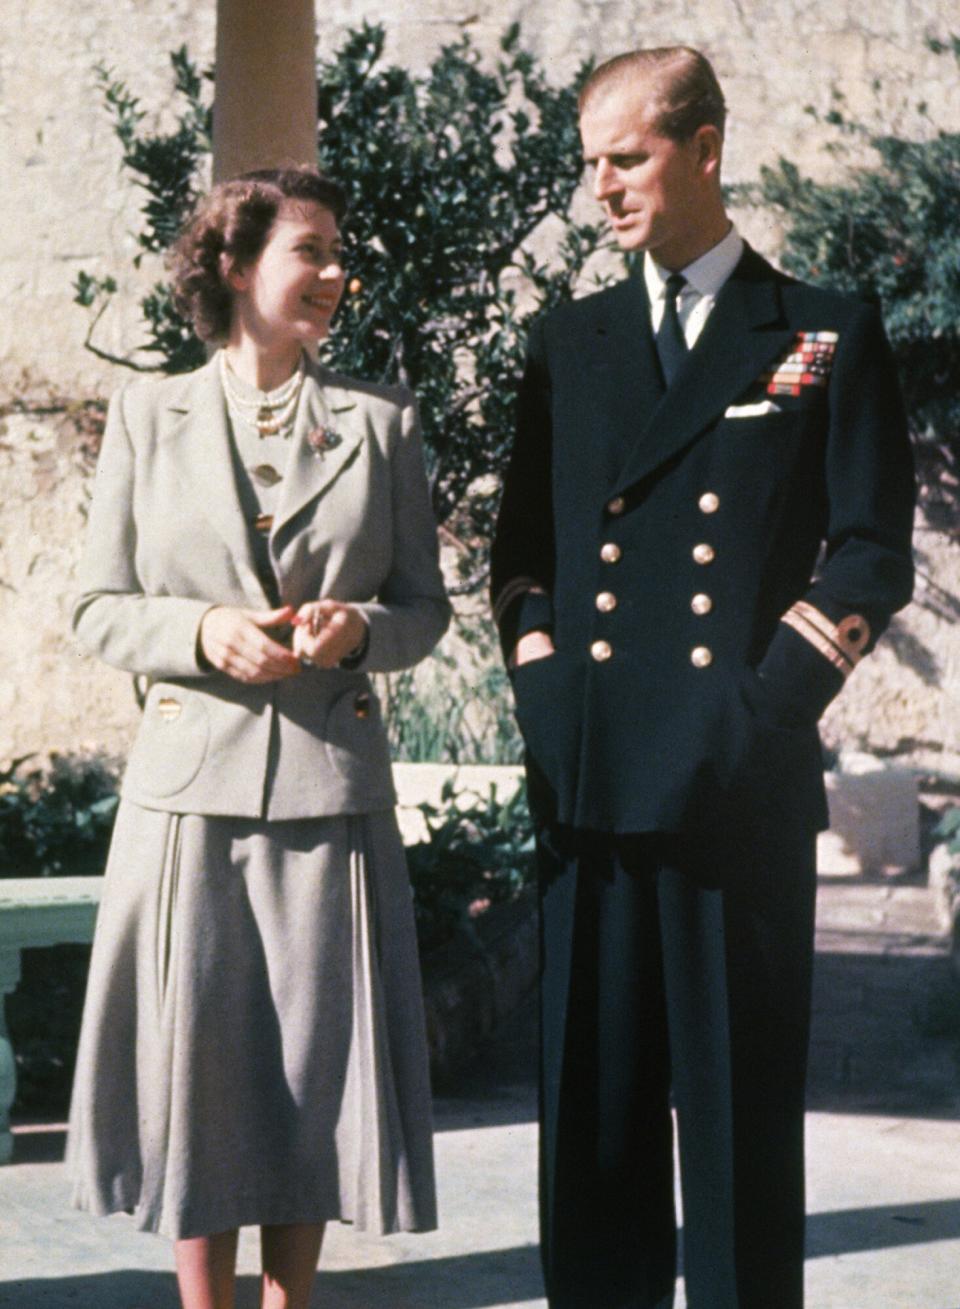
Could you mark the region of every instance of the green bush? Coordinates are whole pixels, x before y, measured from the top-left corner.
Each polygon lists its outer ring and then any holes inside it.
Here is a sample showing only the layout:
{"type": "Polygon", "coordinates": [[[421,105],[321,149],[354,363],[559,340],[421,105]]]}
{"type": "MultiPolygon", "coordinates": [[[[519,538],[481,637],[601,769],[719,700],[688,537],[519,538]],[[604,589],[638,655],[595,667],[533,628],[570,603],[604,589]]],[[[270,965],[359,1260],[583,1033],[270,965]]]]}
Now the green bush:
{"type": "MultiPolygon", "coordinates": [[[[590,254],[601,244],[598,227],[571,222],[569,208],[581,171],[575,88],[552,89],[534,58],[522,49],[516,25],[504,35],[495,65],[486,67],[468,37],[444,49],[422,76],[384,63],[384,28],[363,24],[318,71],[319,153],[321,166],[345,185],[352,200],[344,231],[347,270],[355,292],[346,298],[325,355],[333,365],[353,375],[411,385],[420,400],[434,503],[438,519],[456,539],[464,591],[481,587],[499,484],[512,438],[512,399],[531,315],[569,295],[590,254]],[[555,228],[549,261],[534,252],[532,239],[548,220],[555,228]]],[[[170,133],[145,132],[145,112],[123,82],[101,67],[99,84],[123,150],[123,170],[146,193],[136,260],[166,250],[200,190],[210,151],[209,77],[201,77],[182,48],[172,56],[178,115],[170,133]]],[[[203,362],[203,349],[175,313],[165,283],[157,283],[141,303],[147,333],[142,347],[163,371],[181,371],[203,362]]],[[[75,298],[93,312],[88,344],[103,356],[141,368],[144,364],[104,354],[91,339],[97,320],[117,288],[116,278],[79,274],[75,298]]]]}
{"type": "MultiPolygon", "coordinates": [[[[145,256],[166,253],[199,197],[203,175],[212,149],[212,110],[204,81],[183,47],[170,55],[175,94],[181,106],[172,132],[148,134],[141,129],[146,113],[124,83],[114,78],[110,69],[100,64],[96,70],[98,84],[122,151],[122,167],[147,194],[141,210],[142,226],[136,237],[137,252],[132,261],[139,269],[145,256]]],[[[148,334],[139,349],[160,357],[157,363],[144,366],[102,350],[92,341],[96,326],[119,287],[113,275],[98,277],[81,270],[74,283],[75,302],[93,311],[85,346],[100,358],[144,371],[183,372],[203,364],[206,349],[173,308],[167,282],[157,282],[140,303],[148,334]]]]}
{"type": "Polygon", "coordinates": [[[117,761],[101,754],[52,753],[39,763],[31,763],[33,756],[19,760],[0,774],[0,877],[97,874],[103,871],[118,800],[117,787],[119,768],[117,761]]]}
{"type": "Polygon", "coordinates": [[[932,835],[936,842],[945,844],[951,854],[960,854],[960,806],[951,806],[946,809],[937,825],[933,830],[932,835]]]}
{"type": "Polygon", "coordinates": [[[407,859],[411,878],[421,953],[459,936],[476,941],[475,923],[492,905],[512,900],[534,881],[534,847],[525,790],[522,786],[508,800],[500,801],[493,784],[485,794],[457,788],[455,778],[445,782],[439,807],[426,803],[418,806],[427,827],[426,839],[407,847],[407,859]]]}
{"type": "Polygon", "coordinates": [[[449,632],[431,658],[416,668],[376,678],[383,705],[393,760],[409,762],[439,762],[457,764],[515,764],[523,761],[523,747],[513,711],[513,700],[491,619],[475,604],[469,613],[456,612],[449,632]]]}
{"type": "Polygon", "coordinates": [[[412,669],[388,676],[384,710],[393,758],[405,762],[436,762],[458,764],[514,764],[522,762],[523,748],[513,713],[508,678],[500,662],[492,653],[468,691],[462,671],[453,657],[441,651],[428,666],[434,674],[429,681],[412,669]]]}
{"type": "MultiPolygon", "coordinates": [[[[898,365],[917,453],[923,504],[935,525],[960,537],[960,243],[956,216],[960,211],[960,133],[939,130],[923,105],[930,129],[921,139],[909,140],[850,121],[844,110],[842,97],[836,92],[836,104],[824,120],[837,130],[833,150],[844,159],[850,146],[869,147],[870,162],[849,166],[842,182],[816,183],[783,157],[775,168],[762,168],[759,183],[731,188],[734,201],[773,210],[784,225],[785,237],[780,261],[786,270],[808,281],[869,295],[880,302],[898,365]]],[[[949,44],[930,41],[933,50],[960,58],[960,37],[949,44]]]]}

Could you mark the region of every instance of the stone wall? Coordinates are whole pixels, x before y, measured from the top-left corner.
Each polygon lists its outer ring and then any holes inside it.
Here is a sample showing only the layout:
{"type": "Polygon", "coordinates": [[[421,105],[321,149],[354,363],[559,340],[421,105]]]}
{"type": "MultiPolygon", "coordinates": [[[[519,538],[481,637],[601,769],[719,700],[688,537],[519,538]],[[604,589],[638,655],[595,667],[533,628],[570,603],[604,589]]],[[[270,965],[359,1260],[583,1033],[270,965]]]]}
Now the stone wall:
{"type": "MultiPolygon", "coordinates": [[[[136,93],[152,122],[170,98],[168,52],[185,42],[203,67],[212,62],[215,0],[6,0],[0,8],[0,216],[0,389],[17,387],[22,369],[67,388],[110,389],[115,374],[81,348],[88,316],[72,303],[70,285],[79,270],[119,276],[123,293],[98,330],[98,338],[109,351],[124,352],[139,343],[136,307],[138,280],[129,268],[139,197],[119,175],[119,150],[96,90],[93,66],[104,63],[136,93]]],[[[587,56],[603,57],[635,45],[681,41],[701,46],[713,57],[732,109],[726,168],[729,180],[746,180],[781,153],[822,175],[830,166],[823,134],[804,108],[828,109],[833,86],[840,88],[852,113],[877,113],[886,124],[911,127],[919,101],[926,101],[937,124],[960,125],[960,79],[950,56],[935,57],[925,46],[926,35],[946,36],[958,24],[955,0],[884,0],[867,6],[844,0],[402,0],[318,0],[319,46],[328,55],[361,20],[385,22],[390,58],[422,67],[441,45],[469,31],[480,47],[491,51],[508,23],[521,20],[525,39],[558,82],[568,79],[587,56]]],[[[755,243],[772,254],[778,236],[753,215],[744,225],[755,243]]],[[[140,285],[157,271],[146,267],[140,285]]]]}
{"type": "MultiPolygon", "coordinates": [[[[74,398],[108,393],[119,375],[82,349],[88,316],[72,304],[70,285],[79,270],[118,276],[123,290],[97,333],[103,347],[122,354],[138,343],[137,296],[156,268],[135,275],[129,268],[140,197],[119,174],[119,150],[95,90],[94,65],[103,62],[131,86],[152,122],[163,121],[170,89],[168,54],[184,42],[203,66],[213,59],[214,2],[194,0],[8,0],[0,9],[0,301],[0,403],[17,400],[47,408],[45,386],[74,398]]],[[[318,0],[321,53],[333,51],[347,30],[364,20],[387,24],[390,58],[418,66],[466,30],[489,51],[510,21],[522,20],[525,43],[543,59],[556,82],[570,78],[581,60],[640,45],[681,41],[701,46],[713,57],[732,111],[726,170],[729,180],[746,180],[782,153],[822,177],[833,167],[823,131],[804,108],[828,109],[833,86],[843,91],[848,109],[909,131],[924,100],[938,126],[960,127],[960,82],[953,59],[928,52],[925,37],[946,35],[957,25],[955,0],[888,0],[870,7],[833,0],[511,0],[341,0],[332,23],[318,0]]],[[[122,752],[137,718],[129,678],[77,656],[67,636],[67,617],[87,493],[76,425],[61,416],[40,412],[12,414],[0,434],[0,761],[26,752],[93,744],[122,752]]],[[[960,637],[956,616],[960,582],[960,552],[923,525],[918,540],[925,579],[917,602],[897,624],[879,652],[859,669],[826,721],[829,743],[882,751],[960,775],[960,637]]],[[[775,255],[778,232],[752,214],[741,225],[758,247],[775,255]]]]}
{"type": "Polygon", "coordinates": [[[206,64],[212,59],[215,4],[183,0],[59,0],[6,0],[0,8],[0,290],[0,396],[22,389],[21,372],[73,390],[110,390],[117,375],[82,348],[89,316],[72,302],[71,284],[80,270],[117,276],[124,293],[99,334],[106,349],[122,353],[139,341],[137,297],[129,263],[136,248],[130,234],[137,227],[137,211],[142,199],[119,174],[120,151],[96,88],[94,65],[105,64],[126,80],[154,120],[170,94],[169,52],[186,42],[206,64]]]}
{"type": "Polygon", "coordinates": [[[90,463],[82,457],[76,425],[62,416],[22,414],[5,418],[0,433],[0,502],[4,507],[0,544],[0,604],[2,611],[0,650],[0,768],[16,757],[52,749],[66,751],[102,748],[111,753],[125,754],[137,718],[131,678],[80,655],[69,636],[69,615],[89,495],[90,463]]]}
{"type": "Polygon", "coordinates": [[[922,519],[917,522],[914,540],[918,577],[914,602],[895,618],[875,652],[859,665],[828,711],[823,724],[825,742],[841,754],[864,751],[960,779],[960,549],[922,519]]]}

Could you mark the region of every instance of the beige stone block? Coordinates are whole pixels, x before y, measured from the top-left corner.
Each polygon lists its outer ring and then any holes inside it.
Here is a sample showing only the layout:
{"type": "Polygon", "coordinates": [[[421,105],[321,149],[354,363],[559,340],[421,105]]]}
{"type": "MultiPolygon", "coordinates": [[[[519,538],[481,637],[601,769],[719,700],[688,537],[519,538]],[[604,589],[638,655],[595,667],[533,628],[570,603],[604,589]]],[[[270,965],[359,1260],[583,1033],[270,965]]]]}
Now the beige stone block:
{"type": "Polygon", "coordinates": [[[875,651],[860,664],[823,719],[824,737],[829,747],[858,750],[909,759],[912,767],[960,776],[960,611],[956,597],[960,595],[960,547],[929,526],[921,516],[916,523],[915,550],[918,566],[918,583],[914,602],[897,615],[875,651]]]}
{"type": "Polygon", "coordinates": [[[820,834],[817,848],[819,875],[828,877],[894,875],[917,869],[920,861],[918,791],[916,777],[903,770],[880,769],[858,774],[831,772],[825,778],[830,819],[830,830],[820,834]]]}
{"type": "Polygon", "coordinates": [[[413,844],[427,837],[426,819],[417,806],[426,803],[440,808],[443,786],[451,780],[462,807],[467,808],[477,796],[487,797],[492,787],[498,800],[505,803],[523,782],[522,766],[436,764],[430,763],[399,763],[394,765],[394,779],[398,797],[398,821],[405,844],[413,844]]]}

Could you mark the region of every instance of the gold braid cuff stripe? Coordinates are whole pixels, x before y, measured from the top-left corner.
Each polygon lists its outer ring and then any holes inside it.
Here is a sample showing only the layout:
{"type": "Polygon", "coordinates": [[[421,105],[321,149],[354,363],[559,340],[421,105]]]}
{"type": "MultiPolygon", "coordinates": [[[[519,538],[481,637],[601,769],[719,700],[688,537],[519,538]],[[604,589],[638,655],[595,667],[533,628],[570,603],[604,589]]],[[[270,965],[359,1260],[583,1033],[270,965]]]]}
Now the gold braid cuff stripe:
{"type": "Polygon", "coordinates": [[[494,620],[498,625],[506,610],[513,601],[523,595],[527,594],[546,595],[546,590],[532,577],[521,576],[512,579],[506,583],[496,600],[494,607],[494,620]]]}
{"type": "Polygon", "coordinates": [[[859,661],[870,638],[870,627],[866,620],[859,614],[849,614],[836,625],[824,614],[806,601],[797,601],[783,617],[783,621],[792,627],[810,643],[847,677],[859,661]]]}

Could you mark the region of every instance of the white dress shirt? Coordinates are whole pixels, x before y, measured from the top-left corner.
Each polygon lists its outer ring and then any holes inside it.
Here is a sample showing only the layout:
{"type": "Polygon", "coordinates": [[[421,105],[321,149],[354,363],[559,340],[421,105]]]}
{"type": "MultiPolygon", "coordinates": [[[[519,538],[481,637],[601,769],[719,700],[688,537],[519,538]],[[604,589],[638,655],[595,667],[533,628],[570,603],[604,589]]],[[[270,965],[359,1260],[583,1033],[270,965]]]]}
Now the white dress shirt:
{"type": "MultiPolygon", "coordinates": [[[[720,290],[740,260],[745,243],[732,224],[730,229],[724,238],[704,254],[679,271],[687,280],[679,296],[678,315],[687,345],[692,348],[699,336],[720,290]]],[[[657,334],[664,311],[666,281],[673,270],[663,269],[647,251],[644,257],[643,273],[650,303],[653,333],[657,334]]]]}

